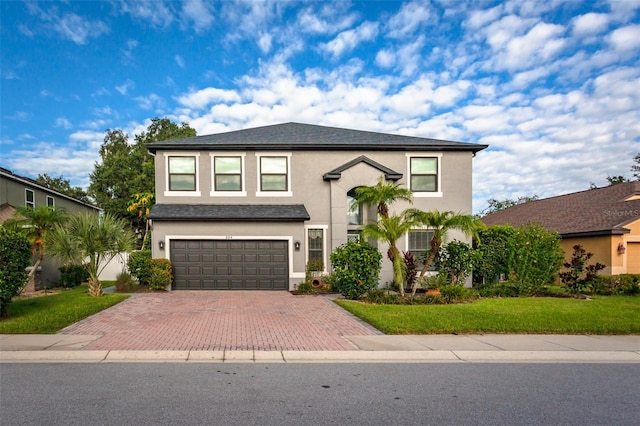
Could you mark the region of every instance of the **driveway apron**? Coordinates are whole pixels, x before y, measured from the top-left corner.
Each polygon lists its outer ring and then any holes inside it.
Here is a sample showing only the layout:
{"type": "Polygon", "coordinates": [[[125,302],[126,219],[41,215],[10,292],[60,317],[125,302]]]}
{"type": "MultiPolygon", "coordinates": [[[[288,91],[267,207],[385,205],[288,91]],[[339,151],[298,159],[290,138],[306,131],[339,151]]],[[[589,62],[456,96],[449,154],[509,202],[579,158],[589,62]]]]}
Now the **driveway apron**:
{"type": "Polygon", "coordinates": [[[88,350],[257,350],[336,351],[357,349],[342,336],[367,335],[377,335],[381,333],[336,305],[330,296],[293,295],[284,291],[175,291],[166,293],[138,294],[115,306],[64,329],[61,334],[86,335],[97,335],[101,337],[83,349],[88,350]]]}

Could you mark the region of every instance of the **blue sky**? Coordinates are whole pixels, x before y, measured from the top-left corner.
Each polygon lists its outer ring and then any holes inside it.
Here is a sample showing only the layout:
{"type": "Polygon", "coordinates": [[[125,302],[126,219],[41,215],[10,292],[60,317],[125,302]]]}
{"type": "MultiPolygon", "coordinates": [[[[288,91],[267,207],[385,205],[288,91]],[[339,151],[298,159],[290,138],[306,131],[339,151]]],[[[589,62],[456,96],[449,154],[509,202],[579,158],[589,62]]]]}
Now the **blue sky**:
{"type": "Polygon", "coordinates": [[[235,1],[211,2],[198,0],[181,2],[68,1],[64,2],[0,1],[1,31],[0,165],[32,178],[41,173],[68,178],[74,185],[87,186],[106,129],[122,128],[133,138],[156,116],[189,123],[199,135],[291,121],[487,144],[492,146],[474,158],[474,212],[483,208],[489,198],[503,199],[534,195],[545,197],[606,185],[606,175],[627,175],[640,146],[640,1],[426,1],[369,1],[351,2],[235,1]]]}

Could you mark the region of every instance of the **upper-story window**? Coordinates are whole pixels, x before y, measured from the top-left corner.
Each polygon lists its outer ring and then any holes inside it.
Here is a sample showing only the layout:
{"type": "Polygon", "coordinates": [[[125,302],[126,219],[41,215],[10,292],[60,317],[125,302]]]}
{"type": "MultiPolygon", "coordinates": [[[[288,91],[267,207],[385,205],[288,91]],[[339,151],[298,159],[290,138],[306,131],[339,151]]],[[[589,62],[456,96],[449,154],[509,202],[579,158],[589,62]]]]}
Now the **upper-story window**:
{"type": "Polygon", "coordinates": [[[411,191],[417,196],[442,196],[441,183],[441,154],[434,156],[419,156],[409,157],[409,183],[411,191]]]}
{"type": "Polygon", "coordinates": [[[52,208],[56,207],[55,206],[55,201],[54,197],[50,196],[46,196],[47,207],[52,208]]]}
{"type": "Polygon", "coordinates": [[[25,207],[35,208],[35,195],[34,191],[29,189],[25,189],[25,207]]]}
{"type": "Polygon", "coordinates": [[[258,157],[258,164],[259,168],[258,177],[258,185],[259,191],[256,195],[263,196],[291,196],[291,166],[290,162],[291,158],[291,154],[256,154],[258,157]]]}
{"type": "Polygon", "coordinates": [[[246,195],[244,179],[244,154],[231,154],[219,155],[211,154],[212,160],[213,180],[211,196],[219,195],[230,196],[246,195]]]}
{"type": "Polygon", "coordinates": [[[198,155],[188,154],[172,153],[166,157],[166,174],[167,178],[165,195],[172,196],[176,195],[181,196],[199,196],[199,178],[198,155]]]}

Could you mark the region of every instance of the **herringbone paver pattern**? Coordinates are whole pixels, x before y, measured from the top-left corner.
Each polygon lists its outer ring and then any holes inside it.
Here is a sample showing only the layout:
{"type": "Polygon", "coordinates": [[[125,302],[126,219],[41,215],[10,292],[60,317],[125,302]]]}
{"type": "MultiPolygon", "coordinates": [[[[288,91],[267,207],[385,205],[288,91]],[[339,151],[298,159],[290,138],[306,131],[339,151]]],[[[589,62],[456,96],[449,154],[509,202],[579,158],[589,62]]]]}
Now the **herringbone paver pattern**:
{"type": "Polygon", "coordinates": [[[329,296],[296,296],[284,291],[175,291],[166,293],[139,294],[113,307],[65,329],[62,334],[102,335],[103,336],[83,349],[90,350],[289,350],[307,351],[314,350],[335,351],[356,349],[353,345],[341,336],[350,335],[374,335],[380,333],[334,304],[329,296]]]}

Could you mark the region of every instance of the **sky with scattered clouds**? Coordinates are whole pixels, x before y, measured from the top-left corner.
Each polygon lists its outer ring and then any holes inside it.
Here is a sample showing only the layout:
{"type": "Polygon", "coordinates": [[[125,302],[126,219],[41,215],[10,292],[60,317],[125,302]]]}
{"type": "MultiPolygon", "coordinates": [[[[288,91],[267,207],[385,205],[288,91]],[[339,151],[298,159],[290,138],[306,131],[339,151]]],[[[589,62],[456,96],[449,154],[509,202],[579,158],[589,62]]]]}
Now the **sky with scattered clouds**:
{"type": "Polygon", "coordinates": [[[442,0],[420,1],[221,1],[109,1],[0,1],[1,36],[0,91],[0,166],[31,178],[43,173],[68,178],[73,184],[87,187],[106,129],[123,129],[132,137],[144,130],[154,116],[189,123],[200,135],[291,121],[491,145],[474,158],[474,212],[486,207],[486,200],[536,195],[545,197],[607,185],[606,176],[630,175],[634,156],[640,152],[640,0],[585,1],[523,0],[505,2],[442,0]]]}

